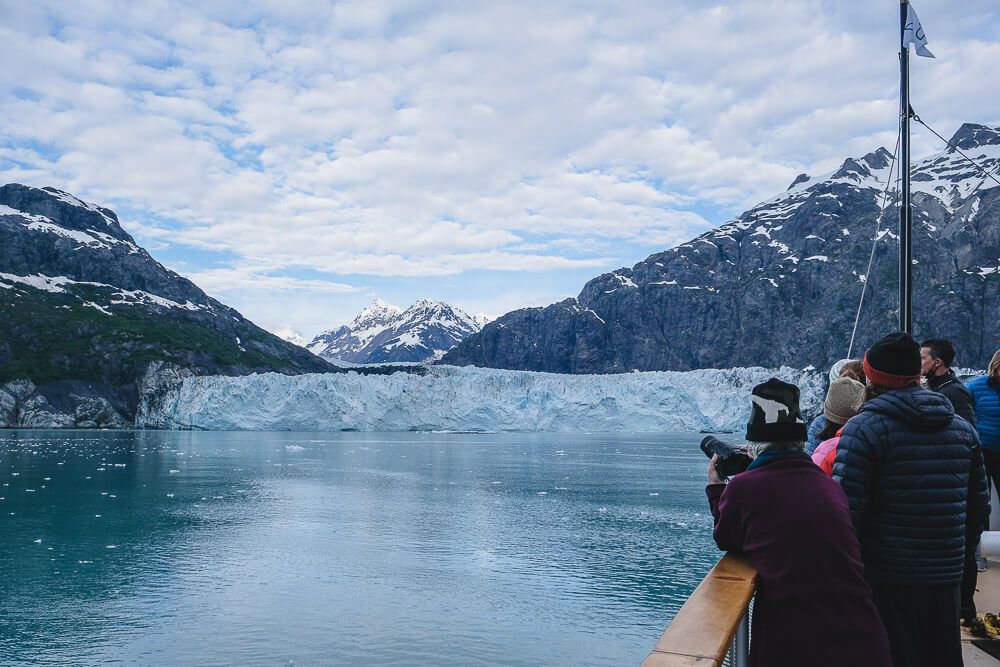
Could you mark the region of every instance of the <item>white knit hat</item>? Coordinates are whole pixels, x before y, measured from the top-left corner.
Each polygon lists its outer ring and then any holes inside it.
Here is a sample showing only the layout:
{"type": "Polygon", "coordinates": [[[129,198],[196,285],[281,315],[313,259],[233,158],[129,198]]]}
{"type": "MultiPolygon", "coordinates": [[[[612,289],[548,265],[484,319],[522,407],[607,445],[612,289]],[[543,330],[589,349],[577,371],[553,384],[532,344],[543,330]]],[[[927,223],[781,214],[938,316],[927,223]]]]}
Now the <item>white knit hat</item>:
{"type": "Polygon", "coordinates": [[[842,359],[836,362],[831,368],[829,374],[829,381],[832,383],[839,378],[841,373],[846,365],[855,359],[842,359]]]}

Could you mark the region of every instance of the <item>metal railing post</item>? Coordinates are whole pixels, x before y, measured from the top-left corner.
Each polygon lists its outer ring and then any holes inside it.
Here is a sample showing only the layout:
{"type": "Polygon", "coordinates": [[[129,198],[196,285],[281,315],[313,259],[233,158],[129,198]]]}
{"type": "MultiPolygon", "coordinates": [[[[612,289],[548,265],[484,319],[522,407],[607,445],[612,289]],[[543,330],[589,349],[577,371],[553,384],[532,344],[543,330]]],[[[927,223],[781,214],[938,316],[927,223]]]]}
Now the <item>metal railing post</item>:
{"type": "Polygon", "coordinates": [[[749,643],[750,637],[749,628],[750,616],[748,612],[741,620],[737,630],[734,642],[734,667],[749,667],[749,643]]]}

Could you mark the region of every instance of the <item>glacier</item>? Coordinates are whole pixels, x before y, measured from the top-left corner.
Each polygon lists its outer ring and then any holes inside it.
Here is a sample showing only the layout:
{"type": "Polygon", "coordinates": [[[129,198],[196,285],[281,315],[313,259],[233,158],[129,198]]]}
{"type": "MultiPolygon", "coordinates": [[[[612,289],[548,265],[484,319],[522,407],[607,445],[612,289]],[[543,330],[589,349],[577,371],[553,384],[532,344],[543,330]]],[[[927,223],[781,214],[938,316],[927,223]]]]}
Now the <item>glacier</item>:
{"type": "Polygon", "coordinates": [[[357,373],[287,375],[268,373],[238,377],[218,376],[187,377],[159,395],[142,397],[136,420],[138,428],[273,431],[313,431],[620,432],[698,432],[742,431],[749,416],[751,387],[774,376],[800,386],[802,413],[808,417],[820,411],[826,388],[826,373],[784,367],[777,369],[754,368],[712,369],[597,375],[573,375],[454,366],[428,366],[423,373],[397,372],[390,375],[365,375],[357,373]]]}

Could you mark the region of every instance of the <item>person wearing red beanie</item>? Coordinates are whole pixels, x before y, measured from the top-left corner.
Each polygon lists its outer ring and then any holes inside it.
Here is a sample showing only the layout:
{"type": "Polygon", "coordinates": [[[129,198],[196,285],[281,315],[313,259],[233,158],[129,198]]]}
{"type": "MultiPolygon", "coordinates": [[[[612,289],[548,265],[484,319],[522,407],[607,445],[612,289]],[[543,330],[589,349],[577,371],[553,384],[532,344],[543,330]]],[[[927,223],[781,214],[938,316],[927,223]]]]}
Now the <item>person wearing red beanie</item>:
{"type": "Polygon", "coordinates": [[[918,386],[921,370],[920,345],[908,333],[890,333],[868,348],[863,363],[868,383],[862,407],[844,426],[832,474],[847,496],[854,527],[861,545],[866,578],[871,585],[877,607],[888,637],[895,667],[961,667],[960,592],[967,543],[977,542],[989,510],[985,471],[976,430],[955,412],[951,402],[943,395],[918,386]]]}

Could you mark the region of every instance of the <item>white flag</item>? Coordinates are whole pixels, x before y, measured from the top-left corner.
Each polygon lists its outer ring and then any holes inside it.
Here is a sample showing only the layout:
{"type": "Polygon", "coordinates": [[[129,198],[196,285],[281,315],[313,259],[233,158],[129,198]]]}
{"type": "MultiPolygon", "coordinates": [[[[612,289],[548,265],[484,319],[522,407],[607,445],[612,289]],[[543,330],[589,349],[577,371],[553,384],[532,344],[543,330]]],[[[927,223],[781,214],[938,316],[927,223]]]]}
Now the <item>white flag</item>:
{"type": "Polygon", "coordinates": [[[903,34],[902,47],[907,50],[911,43],[914,44],[916,53],[921,56],[933,58],[935,57],[927,48],[927,39],[916,12],[912,4],[908,4],[906,22],[903,34]]]}

